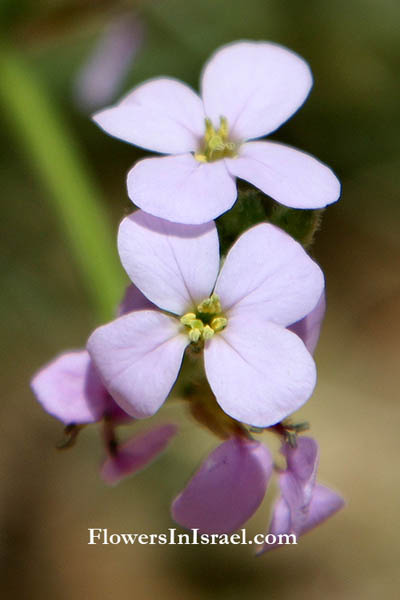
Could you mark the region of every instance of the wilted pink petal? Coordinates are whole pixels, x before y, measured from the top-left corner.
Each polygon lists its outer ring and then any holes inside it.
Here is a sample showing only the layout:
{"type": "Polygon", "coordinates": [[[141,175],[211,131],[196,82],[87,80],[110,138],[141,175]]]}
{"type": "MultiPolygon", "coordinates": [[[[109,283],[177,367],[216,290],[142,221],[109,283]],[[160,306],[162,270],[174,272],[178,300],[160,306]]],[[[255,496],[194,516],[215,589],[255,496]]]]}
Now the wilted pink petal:
{"type": "Polygon", "coordinates": [[[141,147],[158,152],[176,154],[196,150],[204,131],[204,112],[201,100],[187,85],[171,78],[156,78],[137,87],[130,93],[117,105],[99,112],[93,116],[93,120],[109,134],[141,147]]]}
{"type": "MultiPolygon", "coordinates": [[[[281,452],[286,456],[287,464],[287,469],[280,474],[279,479],[281,495],[276,502],[273,511],[269,533],[277,536],[281,534],[295,534],[297,537],[317,526],[344,506],[344,500],[335,492],[324,486],[315,483],[318,464],[319,452],[317,443],[310,437],[299,437],[295,449],[284,443],[281,452]]],[[[260,548],[259,553],[263,553],[280,545],[280,544],[265,544],[260,548]]]]}
{"type": "Polygon", "coordinates": [[[138,206],[149,213],[170,221],[189,224],[200,224],[208,222],[230,209],[236,200],[237,192],[234,178],[228,171],[223,160],[212,163],[202,163],[197,161],[192,154],[181,154],[177,156],[144,159],[138,162],[129,173],[127,182],[129,198],[138,206]]]}
{"type": "Polygon", "coordinates": [[[297,439],[297,445],[294,449],[285,443],[281,451],[286,456],[287,464],[287,470],[280,475],[280,486],[282,495],[290,509],[291,517],[290,532],[298,533],[302,529],[307,518],[309,507],[314,490],[319,458],[319,451],[318,446],[315,440],[306,436],[302,436],[297,439]]]}
{"type": "Polygon", "coordinates": [[[287,326],[308,314],[315,306],[324,288],[324,276],[318,265],[310,259],[300,244],[280,229],[270,224],[264,223],[256,226],[241,235],[228,254],[215,287],[215,291],[219,296],[225,311],[234,309],[250,315],[259,308],[258,318],[287,326]]]}
{"type": "Polygon", "coordinates": [[[124,444],[118,447],[115,456],[109,456],[101,467],[101,475],[105,482],[112,485],[117,483],[126,476],[134,474],[145,467],[161,453],[162,453],[170,441],[177,433],[177,427],[170,424],[161,426],[134,437],[129,440],[124,444]]]}
{"type": "Polygon", "coordinates": [[[86,351],[76,351],[63,354],[41,369],[32,380],[31,385],[33,391],[38,400],[46,411],[66,424],[79,424],[95,422],[101,419],[107,404],[107,393],[92,365],[89,355],[86,351]]]}
{"type": "MultiPolygon", "coordinates": [[[[301,529],[297,534],[297,538],[302,535],[315,528],[344,507],[345,503],[344,499],[337,493],[325,486],[316,483],[305,521],[301,529]]],[[[282,496],[275,503],[273,515],[270,526],[269,533],[277,536],[289,533],[290,529],[291,513],[288,505],[282,496]]],[[[259,555],[282,546],[279,542],[279,537],[275,544],[263,544],[260,548],[257,553],[259,555]]]]}
{"type": "Polygon", "coordinates": [[[303,487],[305,486],[314,485],[319,459],[319,450],[317,442],[312,438],[305,436],[300,436],[297,439],[295,448],[286,443],[281,447],[281,453],[286,457],[287,465],[287,470],[291,472],[301,483],[303,487]]]}
{"type": "Polygon", "coordinates": [[[93,361],[101,374],[105,386],[116,401],[127,413],[136,418],[144,418],[153,415],[163,403],[171,389],[177,377],[181,364],[184,351],[189,342],[188,338],[180,332],[179,321],[159,312],[150,310],[143,310],[125,315],[108,324],[96,329],[89,339],[87,347],[93,361]]]}
{"type": "Polygon", "coordinates": [[[60,420],[66,425],[92,423],[100,420],[104,417],[108,418],[116,424],[124,423],[133,419],[118,406],[103,385],[87,351],[83,350],[70,352],[63,354],[44,367],[36,374],[31,383],[32,390],[40,403],[47,412],[60,420]]]}
{"type": "Polygon", "coordinates": [[[206,374],[212,390],[223,410],[233,418],[251,425],[265,427],[275,424],[296,410],[309,399],[315,386],[316,372],[314,361],[302,342],[296,335],[277,325],[253,318],[244,314],[230,316],[227,328],[207,342],[204,353],[206,374]]]}
{"type": "Polygon", "coordinates": [[[202,95],[207,116],[217,125],[221,115],[226,116],[234,138],[241,141],[261,137],[275,130],[293,114],[303,103],[308,95],[312,85],[312,77],[309,66],[302,58],[293,52],[277,44],[266,42],[243,41],[229,44],[217,50],[206,63],[202,76],[202,95]]]}
{"type": "Polygon", "coordinates": [[[323,320],[324,318],[326,307],[325,292],[323,292],[316,306],[307,316],[288,327],[293,332],[301,338],[311,354],[313,354],[317,345],[323,320]]]}
{"type": "Polygon", "coordinates": [[[107,402],[104,414],[104,417],[113,423],[113,425],[119,425],[128,423],[133,421],[132,416],[127,413],[113,400],[112,396],[104,389],[107,395],[107,402]]]}
{"type": "Polygon", "coordinates": [[[313,209],[322,208],[338,200],[341,188],[338,180],[331,169],[310,155],[285,145],[274,142],[252,142],[242,145],[238,158],[225,160],[229,171],[233,175],[249,182],[281,204],[294,208],[313,209]]]}
{"type": "Polygon", "coordinates": [[[338,511],[345,506],[345,501],[341,496],[332,490],[325,486],[317,484],[314,489],[309,509],[307,519],[302,529],[301,534],[303,534],[311,530],[322,523],[338,511]]]}
{"type": "Polygon", "coordinates": [[[231,438],[212,452],[182,492],[174,501],[172,507],[173,518],[181,525],[188,528],[197,529],[205,533],[230,533],[238,528],[251,517],[262,501],[272,472],[272,460],[269,450],[258,442],[244,440],[237,438],[231,438]]]}

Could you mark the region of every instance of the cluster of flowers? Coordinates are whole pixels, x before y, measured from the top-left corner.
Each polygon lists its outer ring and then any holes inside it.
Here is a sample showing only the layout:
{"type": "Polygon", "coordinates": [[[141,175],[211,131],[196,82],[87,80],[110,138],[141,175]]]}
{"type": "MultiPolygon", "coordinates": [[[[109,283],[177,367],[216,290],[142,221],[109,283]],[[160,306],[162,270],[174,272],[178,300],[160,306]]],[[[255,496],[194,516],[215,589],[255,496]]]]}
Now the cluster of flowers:
{"type": "Polygon", "coordinates": [[[172,515],[179,524],[208,533],[229,533],[240,527],[259,507],[274,469],[270,451],[251,435],[267,428],[282,436],[286,469],[278,472],[281,495],[274,507],[269,533],[305,533],[341,508],[344,500],[332,490],[316,483],[318,448],[314,439],[295,435],[300,428],[284,420],[311,397],[317,378],[313,355],[325,310],[324,279],[321,269],[292,237],[271,223],[260,222],[241,234],[220,264],[219,236],[213,220],[230,209],[238,196],[235,178],[244,179],[277,202],[291,208],[317,209],[338,200],[340,184],[330,169],[308,154],[272,141],[250,141],[273,132],[302,105],[313,82],[309,68],[299,56],[275,44],[260,42],[236,42],[217,51],[207,63],[201,76],[201,98],[186,85],[169,78],[154,79],[136,88],[117,105],[95,115],[94,120],[108,133],[146,149],[170,155],[140,160],[128,174],[128,195],[139,208],[121,222],[117,241],[121,262],[132,282],[124,297],[115,320],[93,331],[85,350],[65,353],[41,370],[33,379],[32,389],[45,410],[62,421],[72,435],[84,424],[102,421],[107,458],[101,468],[102,479],[112,484],[140,469],[162,452],[177,432],[175,425],[161,425],[120,445],[113,434],[116,425],[150,417],[159,410],[176,382],[185,355],[200,366],[203,383],[186,392],[192,414],[225,441],[211,454],[172,505],[172,515]]]}

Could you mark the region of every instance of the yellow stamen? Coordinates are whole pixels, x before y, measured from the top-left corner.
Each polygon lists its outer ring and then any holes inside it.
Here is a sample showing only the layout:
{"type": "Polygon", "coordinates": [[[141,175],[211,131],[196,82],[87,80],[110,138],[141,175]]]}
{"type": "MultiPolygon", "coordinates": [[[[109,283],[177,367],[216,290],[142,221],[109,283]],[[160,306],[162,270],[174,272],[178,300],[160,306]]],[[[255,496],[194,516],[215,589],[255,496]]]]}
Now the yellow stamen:
{"type": "Polygon", "coordinates": [[[220,126],[218,130],[215,129],[210,119],[206,118],[205,121],[205,134],[203,140],[203,144],[201,148],[194,156],[200,162],[212,162],[224,158],[233,158],[237,156],[237,144],[229,140],[229,129],[227,119],[221,115],[220,120],[220,126]]]}
{"type": "Polygon", "coordinates": [[[217,317],[212,320],[210,325],[214,332],[218,332],[223,330],[226,326],[228,321],[225,317],[217,317]]]}
{"type": "Polygon", "coordinates": [[[208,325],[206,325],[203,330],[202,335],[202,336],[205,341],[213,337],[214,333],[215,333],[213,328],[208,325]]]}
{"type": "Polygon", "coordinates": [[[202,301],[197,307],[197,312],[205,314],[216,314],[221,312],[221,305],[217,294],[213,293],[210,297],[202,301]]]}
{"type": "Polygon", "coordinates": [[[196,343],[200,341],[204,342],[212,338],[214,334],[223,330],[227,325],[227,318],[221,315],[222,310],[220,301],[218,295],[214,293],[210,297],[203,300],[197,307],[197,312],[189,312],[182,316],[180,321],[185,327],[189,329],[188,336],[191,342],[196,343]]]}

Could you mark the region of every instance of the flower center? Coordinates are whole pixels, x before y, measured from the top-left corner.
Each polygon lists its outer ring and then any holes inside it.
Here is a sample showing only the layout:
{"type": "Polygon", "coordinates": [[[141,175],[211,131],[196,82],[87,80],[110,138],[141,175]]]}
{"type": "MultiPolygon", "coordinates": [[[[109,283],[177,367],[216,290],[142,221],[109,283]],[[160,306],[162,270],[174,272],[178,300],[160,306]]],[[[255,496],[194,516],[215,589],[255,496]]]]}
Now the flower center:
{"type": "Polygon", "coordinates": [[[182,316],[180,321],[188,330],[188,335],[191,342],[196,343],[200,341],[205,341],[209,339],[216,333],[223,330],[226,326],[228,321],[222,314],[222,309],[218,295],[213,293],[210,297],[202,301],[197,307],[195,312],[189,312],[182,316]]]}
{"type": "Polygon", "coordinates": [[[205,121],[205,134],[203,139],[203,143],[199,151],[194,154],[195,158],[200,162],[212,162],[224,158],[233,158],[237,156],[238,144],[235,143],[229,140],[229,132],[227,119],[221,115],[220,120],[220,126],[218,130],[215,129],[210,119],[206,118],[205,121]]]}

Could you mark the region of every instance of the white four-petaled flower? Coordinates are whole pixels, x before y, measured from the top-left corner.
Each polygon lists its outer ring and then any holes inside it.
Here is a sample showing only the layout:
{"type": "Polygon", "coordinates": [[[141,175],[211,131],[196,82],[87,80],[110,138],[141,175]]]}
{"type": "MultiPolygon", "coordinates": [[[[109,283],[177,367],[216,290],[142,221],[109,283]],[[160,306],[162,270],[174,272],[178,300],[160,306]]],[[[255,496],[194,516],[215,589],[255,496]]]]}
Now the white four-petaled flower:
{"type": "Polygon", "coordinates": [[[139,161],[128,174],[128,194],[135,204],[150,214],[178,223],[199,224],[212,220],[231,208],[237,198],[236,177],[246,180],[280,203],[293,208],[313,209],[323,207],[337,200],[340,194],[340,184],[331,170],[312,156],[283,144],[268,141],[250,141],[270,134],[286,121],[304,102],[312,86],[312,75],[306,62],[296,54],[276,44],[264,42],[243,42],[230,44],[218,50],[206,64],[201,77],[201,98],[186,84],[170,78],[156,78],[138,86],[117,105],[95,114],[93,119],[109,134],[146,149],[173,156],[150,158],[139,161]]]}
{"type": "Polygon", "coordinates": [[[281,230],[270,224],[261,224],[244,233],[232,247],[219,274],[219,246],[217,230],[213,222],[200,226],[174,224],[138,210],[123,221],[120,227],[118,245],[122,263],[133,282],[154,305],[154,310],[134,311],[96,330],[89,339],[88,350],[110,393],[125,411],[137,418],[149,417],[158,410],[166,398],[177,377],[185,348],[191,343],[204,345],[204,363],[207,378],[217,401],[225,412],[237,420],[256,426],[268,426],[281,420],[300,407],[312,394],[316,378],[314,361],[300,337],[287,328],[309,314],[317,306],[324,287],[323,273],[298,243],[281,230]]]}

